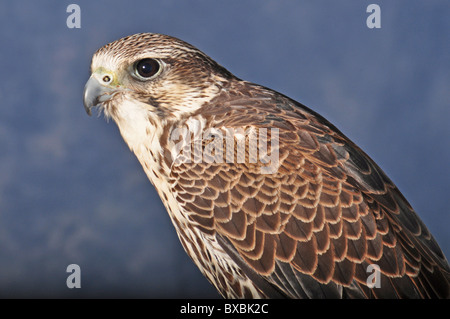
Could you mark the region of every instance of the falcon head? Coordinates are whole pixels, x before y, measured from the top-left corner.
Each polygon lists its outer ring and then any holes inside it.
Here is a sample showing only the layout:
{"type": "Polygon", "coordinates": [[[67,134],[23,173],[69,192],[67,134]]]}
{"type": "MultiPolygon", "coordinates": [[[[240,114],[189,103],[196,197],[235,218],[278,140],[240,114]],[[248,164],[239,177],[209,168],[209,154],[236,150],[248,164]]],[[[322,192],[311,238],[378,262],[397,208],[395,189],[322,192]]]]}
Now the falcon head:
{"type": "Polygon", "coordinates": [[[97,51],[92,58],[91,69],[92,74],[85,86],[84,95],[84,103],[86,112],[90,115],[93,107],[98,106],[107,117],[111,117],[118,123],[119,127],[126,122],[137,120],[136,115],[156,123],[187,116],[199,108],[204,103],[217,94],[221,82],[228,80],[234,76],[192,45],[173,37],[159,34],[142,33],[129,36],[104,46],[97,51]]]}

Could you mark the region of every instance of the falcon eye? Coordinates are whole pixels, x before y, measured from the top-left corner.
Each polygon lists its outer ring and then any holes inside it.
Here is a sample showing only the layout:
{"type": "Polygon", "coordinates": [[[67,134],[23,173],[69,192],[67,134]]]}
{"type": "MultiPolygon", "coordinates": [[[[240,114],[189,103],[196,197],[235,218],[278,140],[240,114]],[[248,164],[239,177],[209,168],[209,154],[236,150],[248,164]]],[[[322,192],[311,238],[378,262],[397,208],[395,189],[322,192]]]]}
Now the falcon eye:
{"type": "Polygon", "coordinates": [[[160,64],[155,60],[150,58],[146,58],[137,62],[135,65],[135,69],[136,75],[140,77],[140,78],[147,79],[153,76],[158,72],[160,68],[160,64]]]}

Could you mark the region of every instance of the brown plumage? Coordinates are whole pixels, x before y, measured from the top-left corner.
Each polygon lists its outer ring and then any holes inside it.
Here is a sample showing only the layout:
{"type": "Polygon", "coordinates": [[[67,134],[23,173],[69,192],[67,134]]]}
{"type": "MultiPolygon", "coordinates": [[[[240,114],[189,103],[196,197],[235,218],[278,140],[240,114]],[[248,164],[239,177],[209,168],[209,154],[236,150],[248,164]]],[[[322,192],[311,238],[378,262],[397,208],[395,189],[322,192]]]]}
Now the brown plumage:
{"type": "Polygon", "coordinates": [[[116,121],[124,139],[138,158],[166,207],[185,250],[204,274],[224,297],[286,298],[448,298],[450,294],[450,269],[446,259],[432,235],[394,184],[370,158],[328,121],[303,105],[273,90],[238,79],[200,51],[178,39],[156,34],[139,34],[118,40],[100,49],[94,56],[92,64],[93,74],[85,89],[85,106],[88,111],[97,104],[116,121]],[[159,69],[148,78],[141,77],[136,69],[145,58],[159,62],[159,69]],[[276,161],[268,163],[251,151],[253,138],[261,155],[260,143],[267,142],[267,156],[277,154],[276,161]],[[374,264],[379,271],[377,285],[371,288],[368,282],[374,264]],[[111,82],[101,82],[105,74],[112,78],[111,82]],[[245,146],[243,153],[238,147],[239,143],[245,146]],[[264,170],[276,163],[276,169],[264,170]]]}

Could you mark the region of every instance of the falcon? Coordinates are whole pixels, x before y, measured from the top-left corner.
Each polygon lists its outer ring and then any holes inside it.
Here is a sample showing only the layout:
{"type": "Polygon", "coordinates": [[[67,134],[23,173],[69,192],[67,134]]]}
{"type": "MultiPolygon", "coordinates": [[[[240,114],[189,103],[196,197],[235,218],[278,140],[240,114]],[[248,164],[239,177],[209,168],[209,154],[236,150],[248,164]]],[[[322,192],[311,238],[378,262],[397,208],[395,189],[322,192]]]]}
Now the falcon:
{"type": "Polygon", "coordinates": [[[195,47],[174,37],[150,33],[141,33],[122,38],[99,49],[92,58],[91,75],[84,89],[84,105],[88,115],[94,107],[115,121],[125,142],[136,156],[165,206],[184,249],[203,274],[225,298],[450,298],[450,270],[447,260],[430,232],[395,185],[370,157],[321,115],[284,95],[268,88],[239,79],[195,47]]]}

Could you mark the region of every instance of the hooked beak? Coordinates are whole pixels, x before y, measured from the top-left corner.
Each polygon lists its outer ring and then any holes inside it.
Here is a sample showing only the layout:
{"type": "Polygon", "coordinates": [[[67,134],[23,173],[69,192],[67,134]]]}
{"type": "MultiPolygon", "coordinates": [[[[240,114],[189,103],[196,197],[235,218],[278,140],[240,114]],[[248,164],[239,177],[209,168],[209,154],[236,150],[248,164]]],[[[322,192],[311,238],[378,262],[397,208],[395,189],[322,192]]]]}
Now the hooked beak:
{"type": "Polygon", "coordinates": [[[89,116],[92,114],[91,109],[105,101],[109,100],[112,96],[114,89],[110,87],[101,84],[95,75],[96,74],[92,74],[85,86],[84,91],[84,107],[86,111],[89,116]]]}

